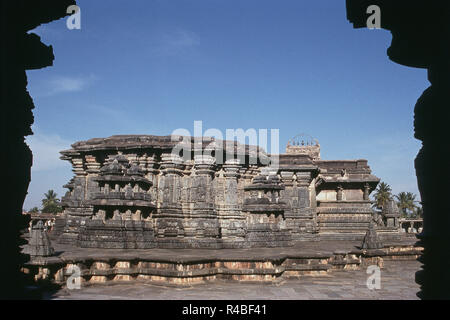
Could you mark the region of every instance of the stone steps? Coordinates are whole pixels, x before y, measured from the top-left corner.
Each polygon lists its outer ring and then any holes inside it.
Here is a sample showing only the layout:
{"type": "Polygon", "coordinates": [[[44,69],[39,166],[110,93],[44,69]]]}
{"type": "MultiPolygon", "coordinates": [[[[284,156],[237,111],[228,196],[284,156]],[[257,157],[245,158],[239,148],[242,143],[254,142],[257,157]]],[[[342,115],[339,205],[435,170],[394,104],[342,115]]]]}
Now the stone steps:
{"type": "Polygon", "coordinates": [[[282,254],[275,256],[240,257],[214,258],[201,258],[190,260],[153,258],[125,257],[101,257],[76,255],[62,258],[52,257],[34,259],[25,265],[24,271],[34,276],[36,280],[41,279],[64,285],[71,274],[66,271],[75,265],[80,269],[82,284],[111,283],[121,281],[146,281],[154,284],[184,286],[220,280],[243,282],[276,283],[284,279],[299,278],[306,276],[325,276],[339,270],[356,270],[374,264],[383,267],[383,260],[414,260],[421,254],[422,248],[410,246],[394,246],[376,250],[353,250],[324,253],[282,254]]]}

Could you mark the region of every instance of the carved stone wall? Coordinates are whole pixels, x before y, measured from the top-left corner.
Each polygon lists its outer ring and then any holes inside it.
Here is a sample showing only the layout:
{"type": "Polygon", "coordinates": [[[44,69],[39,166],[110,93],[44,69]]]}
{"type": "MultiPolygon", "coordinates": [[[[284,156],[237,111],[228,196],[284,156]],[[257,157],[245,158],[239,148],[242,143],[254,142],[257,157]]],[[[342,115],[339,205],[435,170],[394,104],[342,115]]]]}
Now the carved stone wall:
{"type": "MultiPolygon", "coordinates": [[[[114,136],[106,139],[94,139],[75,143],[70,150],[62,151],[62,159],[71,161],[75,176],[66,186],[69,190],[63,199],[64,215],[57,224],[61,242],[84,247],[118,248],[233,248],[291,246],[297,241],[318,240],[322,237],[339,240],[362,239],[368,228],[372,216],[371,203],[368,196],[380,180],[372,175],[366,160],[342,161],[324,161],[313,157],[305,148],[312,147],[316,158],[319,154],[318,145],[304,146],[296,154],[290,146],[290,153],[279,155],[279,166],[267,166],[258,161],[250,147],[236,144],[232,156],[210,152],[205,145],[196,148],[189,157],[172,152],[176,144],[171,137],[141,136],[114,136]]],[[[194,138],[184,137],[185,144],[194,143],[194,138]]],[[[256,151],[267,157],[263,150],[256,151]]]]}

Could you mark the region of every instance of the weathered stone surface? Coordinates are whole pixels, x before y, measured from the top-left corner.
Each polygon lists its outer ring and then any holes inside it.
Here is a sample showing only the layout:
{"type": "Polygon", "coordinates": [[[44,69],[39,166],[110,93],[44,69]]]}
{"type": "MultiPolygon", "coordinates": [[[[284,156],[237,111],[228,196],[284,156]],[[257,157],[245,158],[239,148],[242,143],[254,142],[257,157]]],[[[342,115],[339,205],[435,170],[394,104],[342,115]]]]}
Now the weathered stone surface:
{"type": "Polygon", "coordinates": [[[367,231],[362,243],[361,248],[364,249],[378,249],[383,248],[383,244],[379,238],[377,233],[376,226],[374,222],[370,222],[369,230],[367,231]]]}
{"type": "Polygon", "coordinates": [[[74,168],[75,177],[65,186],[70,190],[63,199],[64,217],[57,223],[60,242],[85,247],[114,248],[222,248],[273,247],[291,246],[298,241],[326,239],[345,240],[362,240],[373,214],[368,196],[380,180],[372,175],[366,160],[336,161],[320,160],[320,146],[316,143],[302,143],[294,139],[289,142],[286,153],[279,156],[279,166],[270,166],[260,159],[268,156],[263,150],[234,142],[231,155],[228,149],[211,149],[211,145],[224,145],[228,143],[207,138],[200,145],[193,137],[114,136],[106,139],[93,139],[75,143],[70,150],[62,151],[62,159],[70,161],[74,168]],[[192,151],[190,157],[173,152],[180,141],[192,151]]]}
{"type": "Polygon", "coordinates": [[[35,106],[32,98],[27,89],[28,84],[26,70],[34,70],[51,66],[54,59],[52,46],[43,43],[38,35],[34,34],[32,30],[44,23],[59,19],[67,15],[67,7],[75,4],[75,0],[43,0],[39,2],[0,0],[0,33],[1,37],[0,56],[0,68],[1,72],[0,83],[0,108],[1,112],[0,123],[1,136],[0,145],[2,152],[1,166],[3,169],[1,173],[1,180],[7,184],[2,190],[2,231],[0,235],[0,249],[3,258],[0,267],[0,274],[4,275],[0,291],[0,299],[13,299],[22,298],[28,294],[25,289],[27,281],[20,272],[20,266],[29,258],[22,255],[20,246],[24,244],[20,236],[22,230],[28,226],[28,216],[21,214],[23,205],[31,178],[32,152],[25,141],[25,137],[33,134],[31,127],[34,121],[33,110],[35,106]]]}
{"type": "Polygon", "coordinates": [[[414,260],[421,254],[422,248],[413,246],[414,241],[406,238],[401,241],[387,242],[385,248],[361,250],[357,248],[359,242],[339,241],[305,242],[289,247],[274,249],[269,248],[217,249],[137,249],[133,250],[121,249],[100,250],[91,248],[79,248],[56,244],[56,249],[61,252],[58,256],[33,258],[25,267],[28,273],[39,279],[44,279],[64,285],[73,273],[68,271],[75,266],[79,267],[82,286],[102,282],[132,281],[135,285],[137,281],[182,286],[221,280],[244,282],[251,281],[277,283],[285,279],[300,278],[310,275],[314,276],[329,275],[342,270],[358,270],[375,264],[382,268],[385,261],[396,260],[414,260]]]}
{"type": "Polygon", "coordinates": [[[389,200],[391,201],[388,201],[384,208],[382,213],[385,226],[388,227],[399,228],[399,224],[400,212],[398,207],[395,201],[393,200],[389,200]]]}
{"type": "MultiPolygon", "coordinates": [[[[261,285],[260,283],[248,284],[229,282],[208,283],[208,285],[192,286],[181,289],[175,286],[151,286],[134,282],[124,283],[117,283],[112,286],[89,286],[83,287],[79,290],[68,290],[64,288],[52,295],[50,299],[65,300],[102,300],[117,299],[166,300],[318,300],[330,299],[338,300],[417,300],[415,293],[419,287],[414,281],[414,274],[420,267],[420,263],[412,260],[399,262],[395,261],[388,261],[382,271],[382,284],[380,290],[369,290],[365,284],[368,276],[364,267],[358,270],[340,271],[328,274],[323,278],[312,276],[301,276],[296,279],[281,282],[274,285],[261,285]]],[[[173,312],[174,318],[178,316],[179,312],[176,308],[173,312]]],[[[167,309],[163,309],[167,316],[171,315],[167,309]]],[[[285,271],[285,276],[290,271],[285,271]]]]}
{"type": "Polygon", "coordinates": [[[33,257],[36,256],[44,256],[42,257],[50,256],[55,252],[52,246],[48,235],[45,229],[42,221],[38,221],[38,223],[34,226],[32,228],[28,245],[25,246],[23,253],[28,254],[33,257]]]}

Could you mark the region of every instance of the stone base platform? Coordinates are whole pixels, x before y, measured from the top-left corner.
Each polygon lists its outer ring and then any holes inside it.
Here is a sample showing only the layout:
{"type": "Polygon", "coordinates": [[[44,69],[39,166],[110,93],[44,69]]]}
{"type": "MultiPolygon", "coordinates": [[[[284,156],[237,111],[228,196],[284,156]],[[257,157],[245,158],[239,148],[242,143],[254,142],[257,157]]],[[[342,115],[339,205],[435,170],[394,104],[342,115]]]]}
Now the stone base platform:
{"type": "Polygon", "coordinates": [[[359,250],[360,242],[340,241],[301,242],[292,247],[284,248],[222,249],[138,249],[134,250],[77,248],[60,245],[55,245],[55,256],[34,258],[24,266],[23,271],[34,276],[36,280],[43,280],[64,286],[69,278],[74,278],[77,265],[80,272],[82,286],[93,284],[138,281],[149,282],[153,284],[186,286],[220,280],[243,282],[263,282],[276,283],[286,279],[307,276],[319,276],[326,275],[336,270],[357,270],[362,267],[374,264],[383,267],[384,260],[416,260],[424,249],[415,245],[415,239],[403,238],[402,240],[385,244],[384,249],[372,250],[359,250]]]}

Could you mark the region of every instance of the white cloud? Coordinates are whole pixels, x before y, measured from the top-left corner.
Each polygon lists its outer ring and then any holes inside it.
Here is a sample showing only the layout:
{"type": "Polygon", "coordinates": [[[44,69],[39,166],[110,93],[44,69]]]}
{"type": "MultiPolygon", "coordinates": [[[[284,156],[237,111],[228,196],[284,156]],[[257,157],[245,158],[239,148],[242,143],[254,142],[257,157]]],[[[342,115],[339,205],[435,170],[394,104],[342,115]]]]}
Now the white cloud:
{"type": "Polygon", "coordinates": [[[51,189],[55,190],[60,198],[67,191],[62,186],[69,181],[72,175],[70,163],[59,159],[60,155],[60,151],[70,148],[72,142],[64,139],[57,135],[53,134],[46,134],[41,132],[34,126],[35,134],[27,137],[26,141],[33,153],[33,164],[31,170],[31,182],[28,190],[28,194],[25,200],[24,208],[29,209],[35,206],[41,207],[41,202],[44,193],[51,189]]]}
{"type": "Polygon", "coordinates": [[[78,92],[83,90],[92,84],[97,78],[93,75],[87,76],[54,76],[45,83],[45,96],[50,96],[62,93],[73,92],[78,92]]]}
{"type": "Polygon", "coordinates": [[[59,152],[65,149],[69,149],[72,142],[63,139],[57,135],[49,135],[38,132],[31,136],[27,137],[26,140],[32,151],[33,155],[33,161],[32,172],[45,171],[67,166],[71,167],[68,163],[60,159],[59,160],[60,154],[59,152]]]}
{"type": "Polygon", "coordinates": [[[156,44],[155,53],[159,55],[170,55],[170,56],[179,54],[200,45],[200,37],[195,33],[187,30],[181,29],[176,29],[178,30],[163,33],[160,37],[156,44]]]}

